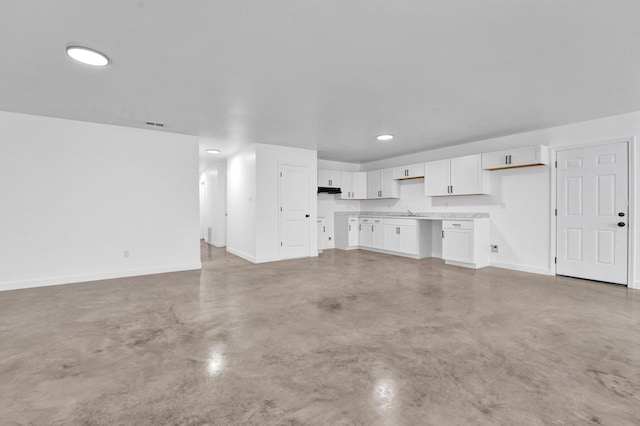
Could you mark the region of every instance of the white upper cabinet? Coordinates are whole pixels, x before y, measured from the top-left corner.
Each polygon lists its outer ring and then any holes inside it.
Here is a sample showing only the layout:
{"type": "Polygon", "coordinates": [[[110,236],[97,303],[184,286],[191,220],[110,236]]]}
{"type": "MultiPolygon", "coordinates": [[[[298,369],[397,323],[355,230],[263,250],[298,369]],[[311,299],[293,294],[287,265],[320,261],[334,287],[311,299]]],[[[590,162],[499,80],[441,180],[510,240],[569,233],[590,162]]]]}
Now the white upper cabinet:
{"type": "Polygon", "coordinates": [[[341,188],[341,172],[332,170],[318,170],[318,187],[324,187],[341,188]]]}
{"type": "Polygon", "coordinates": [[[479,154],[466,156],[425,163],[425,177],[424,182],[425,196],[440,196],[463,195],[486,194],[490,194],[489,179],[486,172],[482,170],[481,163],[483,157],[479,154]]]}
{"type": "Polygon", "coordinates": [[[412,179],[424,177],[424,163],[419,163],[421,164],[416,164],[407,166],[397,167],[393,169],[393,179],[399,180],[408,179],[412,179]]]}
{"type": "Polygon", "coordinates": [[[509,149],[482,154],[482,168],[486,170],[496,170],[510,168],[534,166],[549,164],[549,150],[547,146],[541,145],[527,147],[514,149],[509,149]]]}
{"type": "Polygon", "coordinates": [[[451,160],[448,159],[425,163],[425,171],[424,182],[425,196],[443,196],[450,195],[449,189],[450,187],[450,170],[451,160]]]}
{"type": "Polygon", "coordinates": [[[367,172],[367,199],[386,198],[399,198],[399,183],[393,179],[393,169],[384,169],[382,170],[378,170],[367,172]]]}
{"type": "Polygon", "coordinates": [[[351,198],[358,199],[367,199],[367,172],[352,172],[352,191],[353,197],[351,198]]]}
{"type": "Polygon", "coordinates": [[[342,171],[341,174],[341,199],[354,199],[353,188],[353,172],[346,172],[342,171]]]}

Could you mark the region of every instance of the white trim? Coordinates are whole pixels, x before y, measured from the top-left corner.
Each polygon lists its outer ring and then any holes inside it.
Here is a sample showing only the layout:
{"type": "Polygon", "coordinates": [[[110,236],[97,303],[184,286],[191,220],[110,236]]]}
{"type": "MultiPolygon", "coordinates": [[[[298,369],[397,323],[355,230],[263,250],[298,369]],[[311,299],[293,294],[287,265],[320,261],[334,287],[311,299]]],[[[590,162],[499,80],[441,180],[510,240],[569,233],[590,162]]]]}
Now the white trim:
{"type": "Polygon", "coordinates": [[[552,275],[557,275],[557,267],[554,259],[557,254],[557,219],[555,216],[555,210],[557,207],[557,169],[555,166],[557,159],[557,152],[561,151],[620,143],[627,143],[628,163],[628,234],[627,261],[628,266],[627,277],[627,288],[640,289],[640,283],[634,281],[635,271],[635,202],[636,198],[635,193],[636,170],[635,151],[636,136],[631,136],[623,138],[568,145],[563,145],[553,149],[551,153],[553,169],[551,179],[552,200],[551,219],[551,251],[550,262],[552,275]]]}
{"type": "Polygon", "coordinates": [[[498,262],[492,261],[490,266],[493,267],[518,271],[543,275],[551,276],[555,275],[555,268],[546,268],[534,266],[515,264],[503,262],[498,262]]]}
{"type": "Polygon", "coordinates": [[[256,258],[255,262],[254,263],[258,264],[272,262],[284,260],[303,259],[307,258],[309,256],[305,256],[298,258],[282,259],[278,256],[272,256],[270,257],[266,257],[256,258]]]}
{"type": "Polygon", "coordinates": [[[226,251],[234,255],[239,257],[252,263],[256,263],[256,259],[255,256],[250,255],[238,250],[231,248],[227,246],[226,251]]]}
{"type": "Polygon", "coordinates": [[[206,243],[213,246],[220,248],[225,247],[226,245],[224,242],[208,241],[205,240],[205,244],[206,243]]]}
{"type": "Polygon", "coordinates": [[[202,263],[196,263],[157,267],[152,267],[127,270],[121,270],[103,273],[91,274],[72,275],[34,280],[18,281],[12,281],[0,283],[0,291],[60,285],[119,278],[123,278],[146,275],[193,270],[197,270],[202,268],[202,263]]]}

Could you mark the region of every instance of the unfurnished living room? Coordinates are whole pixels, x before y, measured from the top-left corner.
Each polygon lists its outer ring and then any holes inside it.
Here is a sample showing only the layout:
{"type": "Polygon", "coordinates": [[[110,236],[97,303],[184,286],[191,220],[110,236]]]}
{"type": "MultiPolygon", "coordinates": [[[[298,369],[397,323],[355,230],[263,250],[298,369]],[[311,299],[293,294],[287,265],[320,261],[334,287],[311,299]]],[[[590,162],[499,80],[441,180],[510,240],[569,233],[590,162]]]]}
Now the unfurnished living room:
{"type": "Polygon", "coordinates": [[[0,425],[640,425],[640,274],[638,213],[640,108],[640,2],[636,0],[402,0],[152,1],[2,0],[0,10],[0,425]]]}

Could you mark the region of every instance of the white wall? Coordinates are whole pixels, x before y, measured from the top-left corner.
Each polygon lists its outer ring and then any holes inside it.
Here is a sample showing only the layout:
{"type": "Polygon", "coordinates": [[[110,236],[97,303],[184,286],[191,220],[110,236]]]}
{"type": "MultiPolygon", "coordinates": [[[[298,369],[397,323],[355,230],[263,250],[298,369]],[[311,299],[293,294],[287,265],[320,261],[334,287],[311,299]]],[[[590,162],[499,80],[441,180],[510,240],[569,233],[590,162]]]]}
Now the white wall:
{"type": "Polygon", "coordinates": [[[0,199],[0,289],[21,288],[200,268],[198,184],[198,139],[192,136],[4,112],[0,112],[0,199]],[[129,258],[122,257],[125,250],[129,252],[129,258]]]}
{"type": "MultiPolygon", "coordinates": [[[[387,210],[402,211],[408,208],[414,211],[486,211],[490,213],[492,225],[491,233],[492,243],[500,245],[500,254],[492,254],[492,265],[539,273],[554,273],[550,260],[554,254],[555,236],[552,229],[551,210],[554,206],[552,184],[552,167],[533,167],[491,172],[492,195],[482,196],[428,198],[420,194],[422,180],[401,183],[401,200],[374,200],[361,202],[361,210],[383,211],[387,210]]],[[[508,147],[516,147],[540,144],[548,145],[555,150],[583,144],[632,140],[635,163],[639,165],[639,150],[635,148],[635,139],[640,133],[640,112],[627,114],[486,140],[373,162],[361,165],[363,170],[372,170],[477,153],[488,152],[508,147]]],[[[640,258],[633,254],[638,252],[635,246],[630,256],[634,267],[634,288],[640,288],[640,258]]],[[[640,228],[638,224],[637,198],[633,211],[634,224],[630,230],[635,236],[636,246],[640,240],[640,228]]],[[[632,192],[639,187],[638,174],[632,169],[632,192]]]]}
{"type": "Polygon", "coordinates": [[[256,259],[257,263],[280,260],[279,249],[280,245],[279,224],[280,215],[279,192],[279,178],[280,164],[285,163],[309,166],[310,216],[310,257],[317,256],[317,199],[313,196],[317,191],[317,151],[265,144],[256,144],[257,154],[257,201],[256,242],[257,250],[256,259]]]}
{"type": "MultiPolygon", "coordinates": [[[[342,200],[339,194],[332,194],[322,193],[317,195],[318,217],[324,217],[326,229],[325,240],[323,244],[324,248],[335,248],[334,212],[338,211],[347,211],[351,210],[356,211],[360,210],[360,200],[342,200]]],[[[349,171],[359,171],[360,167],[359,164],[322,160],[318,160],[318,169],[349,171]]]]}
{"type": "Polygon", "coordinates": [[[226,166],[226,162],[219,162],[207,168],[200,174],[201,194],[201,220],[204,240],[208,243],[217,247],[222,247],[226,245],[226,180],[227,175],[226,166]],[[209,238],[209,228],[212,232],[209,238]]]}
{"type": "Polygon", "coordinates": [[[256,147],[254,143],[227,159],[227,189],[226,193],[227,217],[227,251],[255,263],[256,257],[256,147]]]}

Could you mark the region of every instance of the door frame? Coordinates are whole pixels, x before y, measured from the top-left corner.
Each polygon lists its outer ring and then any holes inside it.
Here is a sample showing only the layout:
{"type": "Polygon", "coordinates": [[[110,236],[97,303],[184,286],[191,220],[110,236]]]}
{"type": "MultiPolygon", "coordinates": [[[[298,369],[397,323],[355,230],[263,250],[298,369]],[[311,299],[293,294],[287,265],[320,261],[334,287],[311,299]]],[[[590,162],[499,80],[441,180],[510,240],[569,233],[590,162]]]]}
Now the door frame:
{"type": "Polygon", "coordinates": [[[557,161],[557,152],[560,151],[621,143],[627,143],[628,151],[628,219],[627,264],[627,288],[640,289],[640,281],[634,282],[635,274],[635,206],[636,198],[635,194],[636,188],[636,163],[635,159],[636,151],[636,139],[634,135],[626,138],[620,138],[609,140],[559,146],[551,148],[551,166],[552,170],[550,182],[550,204],[551,208],[550,213],[550,242],[551,248],[549,261],[551,266],[550,269],[551,275],[557,276],[557,265],[555,261],[557,254],[557,219],[555,213],[557,206],[557,169],[555,165],[557,161]]]}
{"type": "MultiPolygon", "coordinates": [[[[282,241],[282,213],[279,209],[282,204],[281,178],[280,174],[282,171],[282,166],[287,166],[306,167],[308,172],[308,184],[311,185],[311,165],[304,163],[285,161],[279,161],[277,174],[278,184],[278,237],[279,241],[282,241]]],[[[317,234],[317,227],[311,226],[312,220],[316,222],[316,215],[311,212],[311,207],[312,203],[311,200],[312,193],[310,193],[308,205],[309,215],[309,237],[308,257],[311,257],[313,243],[312,238],[313,230],[314,228],[317,234]]],[[[278,246],[278,256],[279,260],[283,260],[282,251],[282,247],[278,246]]],[[[318,244],[316,238],[316,251],[318,244]]]]}

